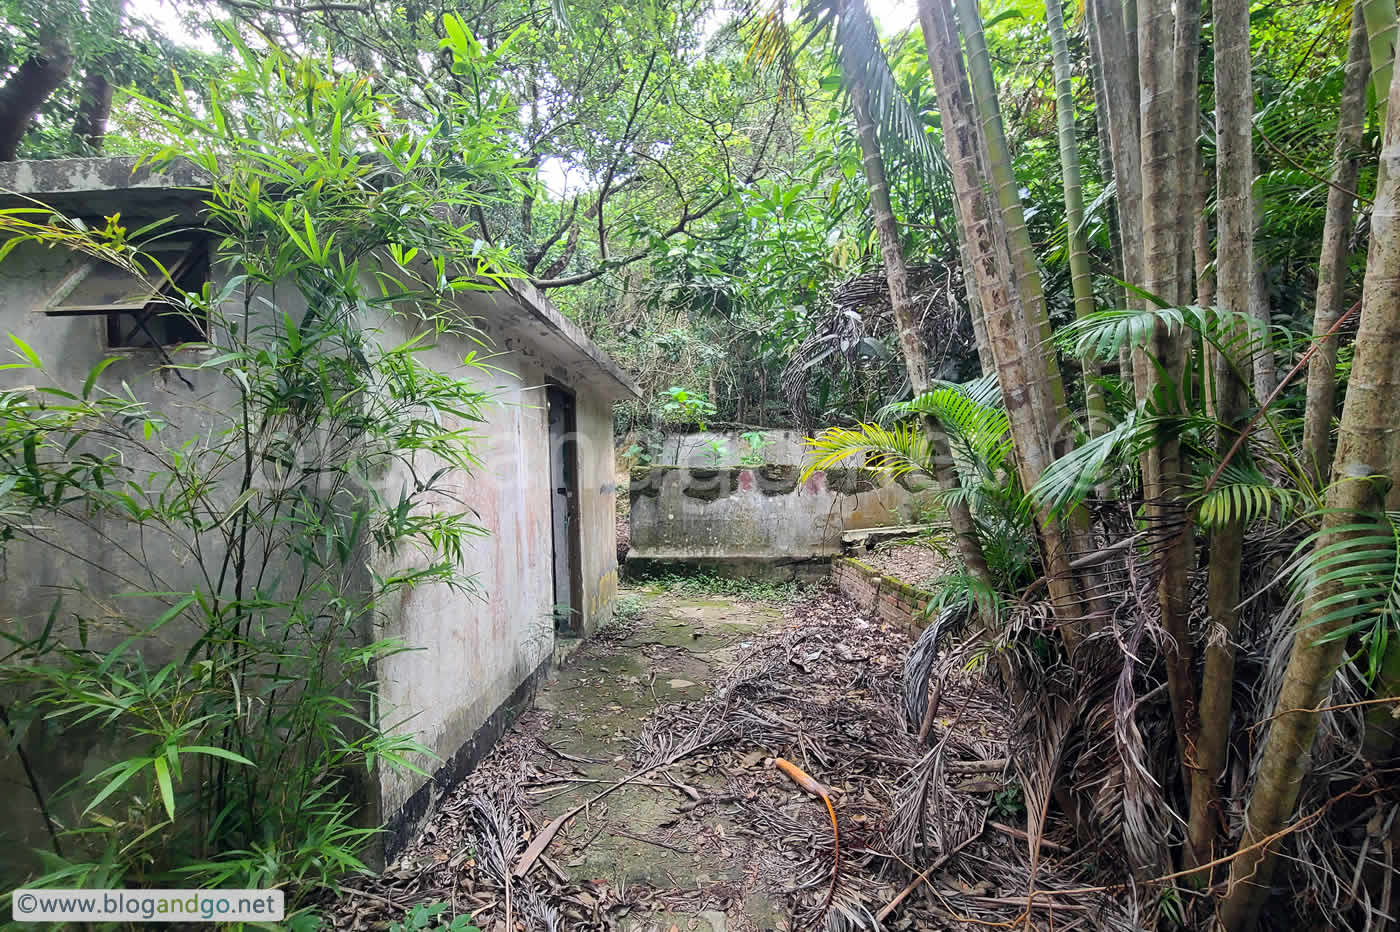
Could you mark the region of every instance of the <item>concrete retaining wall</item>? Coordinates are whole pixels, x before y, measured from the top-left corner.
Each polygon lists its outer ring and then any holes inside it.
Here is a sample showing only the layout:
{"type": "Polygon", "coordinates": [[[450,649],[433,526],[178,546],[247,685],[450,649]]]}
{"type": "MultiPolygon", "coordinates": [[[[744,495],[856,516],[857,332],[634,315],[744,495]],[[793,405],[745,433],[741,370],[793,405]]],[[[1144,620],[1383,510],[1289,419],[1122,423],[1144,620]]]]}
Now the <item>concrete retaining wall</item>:
{"type": "Polygon", "coordinates": [[[627,571],[639,575],[690,568],[737,576],[782,579],[824,577],[831,559],[840,554],[843,530],[908,523],[927,484],[914,476],[897,481],[865,469],[831,469],[801,480],[801,466],[771,465],[758,467],[696,468],[657,466],[635,468],[630,476],[631,546],[626,562],[627,571]]]}
{"type": "MultiPolygon", "coordinates": [[[[743,457],[750,453],[750,446],[742,436],[745,431],[731,430],[667,435],[653,461],[659,464],[712,468],[741,466],[743,457]]],[[[769,429],[756,431],[762,435],[763,444],[759,453],[765,463],[801,463],[807,454],[807,435],[804,431],[769,429]]]]}
{"type": "Polygon", "coordinates": [[[854,558],[838,557],[832,561],[831,579],[839,590],[864,610],[876,613],[882,621],[903,625],[913,630],[921,629],[927,624],[922,612],[932,596],[928,593],[918,589],[894,577],[886,575],[854,558]]]}

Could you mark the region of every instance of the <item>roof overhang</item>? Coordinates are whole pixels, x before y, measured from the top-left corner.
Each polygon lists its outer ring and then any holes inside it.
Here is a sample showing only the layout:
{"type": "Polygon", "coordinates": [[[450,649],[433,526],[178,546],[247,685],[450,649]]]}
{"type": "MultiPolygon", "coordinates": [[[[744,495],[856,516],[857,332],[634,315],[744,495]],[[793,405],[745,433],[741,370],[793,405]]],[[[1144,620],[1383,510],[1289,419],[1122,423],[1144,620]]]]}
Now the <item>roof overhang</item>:
{"type": "MultiPolygon", "coordinates": [[[[89,217],[139,213],[144,217],[171,216],[181,223],[196,219],[209,176],[192,163],[181,160],[156,169],[132,156],[0,162],[0,205],[13,206],[29,201],[69,213],[89,217]]],[[[503,294],[495,294],[483,313],[504,344],[497,349],[523,352],[537,359],[552,378],[577,391],[585,388],[611,401],[637,399],[641,393],[636,383],[574,323],[565,318],[540,290],[523,280],[508,284],[509,301],[503,294]]]]}

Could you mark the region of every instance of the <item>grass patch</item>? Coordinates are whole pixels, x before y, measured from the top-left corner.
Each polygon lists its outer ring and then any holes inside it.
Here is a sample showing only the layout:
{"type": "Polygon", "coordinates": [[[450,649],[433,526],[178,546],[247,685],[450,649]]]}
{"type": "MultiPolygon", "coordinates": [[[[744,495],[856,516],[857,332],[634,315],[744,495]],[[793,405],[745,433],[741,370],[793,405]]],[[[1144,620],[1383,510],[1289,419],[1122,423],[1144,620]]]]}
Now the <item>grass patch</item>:
{"type": "Polygon", "coordinates": [[[661,591],[698,596],[722,595],[756,602],[779,605],[793,605],[800,599],[803,586],[794,581],[774,581],[758,579],[725,577],[705,573],[669,574],[648,579],[647,584],[661,591]]]}
{"type": "Polygon", "coordinates": [[[613,624],[628,623],[638,619],[643,615],[645,601],[642,597],[634,594],[621,594],[615,604],[613,616],[613,624]]]}

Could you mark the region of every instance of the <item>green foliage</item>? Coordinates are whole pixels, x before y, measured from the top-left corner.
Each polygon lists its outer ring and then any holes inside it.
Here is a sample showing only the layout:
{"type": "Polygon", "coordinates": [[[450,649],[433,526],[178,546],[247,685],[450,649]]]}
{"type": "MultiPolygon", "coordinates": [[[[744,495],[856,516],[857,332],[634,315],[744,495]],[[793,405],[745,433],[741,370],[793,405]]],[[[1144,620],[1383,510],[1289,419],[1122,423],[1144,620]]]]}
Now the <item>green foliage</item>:
{"type": "Polygon", "coordinates": [[[640,596],[633,594],[622,594],[618,598],[614,608],[613,619],[614,624],[624,624],[636,621],[644,614],[645,606],[645,600],[640,596]]]}
{"type": "MultiPolygon", "coordinates": [[[[55,604],[45,623],[7,629],[3,676],[14,735],[59,729],[70,742],[100,735],[110,766],[72,779],[54,801],[56,844],[37,883],[64,886],[285,886],[294,899],[364,867],[359,854],[377,829],[362,824],[361,803],[381,768],[421,770],[431,753],[379,711],[374,666],[410,646],[377,632],[387,607],[415,586],[431,583],[471,591],[462,561],[468,540],[485,532],[460,510],[437,508],[455,471],[475,468],[473,427],[484,419],[488,394],[428,367],[424,355],[446,337],[474,339],[455,312],[458,292],[491,287],[514,269],[508,256],[476,239],[453,220],[516,169],[480,96],[456,98],[475,129],[448,150],[400,121],[390,100],[358,76],[238,45],[242,67],[208,88],[207,102],[141,103],[164,141],[151,160],[188,159],[208,174],[204,221],[214,238],[216,281],[195,292],[173,291],[171,310],[209,322],[208,343],[171,350],[165,370],[206,395],[194,426],[179,402],[167,410],[104,374],[110,359],[71,385],[16,337],[16,369],[29,370],[35,387],[0,391],[0,514],[7,546],[29,554],[68,553],[97,541],[108,556],[84,570],[93,578],[55,604]]],[[[20,240],[70,249],[135,272],[164,274],[144,248],[172,232],[162,223],[131,231],[117,218],[92,231],[37,207],[0,212],[0,230],[20,240]]],[[[483,59],[471,48],[456,51],[458,72],[482,78],[483,59]]],[[[464,365],[485,370],[472,353],[464,365]]]]}
{"type": "Polygon", "coordinates": [[[700,431],[706,430],[706,421],[715,415],[716,407],[702,395],[687,390],[678,386],[674,386],[666,390],[667,400],[660,405],[661,414],[670,422],[689,425],[693,424],[700,431]]]}
{"type": "MultiPolygon", "coordinates": [[[[167,100],[176,92],[170,69],[177,69],[188,78],[200,80],[215,73],[216,67],[210,55],[181,43],[162,30],[161,23],[146,10],[107,0],[89,3],[78,0],[4,0],[0,10],[0,74],[8,79],[21,64],[34,58],[69,58],[71,69],[54,93],[39,102],[39,113],[20,142],[20,158],[52,158],[92,154],[91,143],[76,132],[79,115],[90,102],[85,95],[84,78],[98,74],[114,87],[132,89],[141,94],[167,100]]],[[[107,140],[105,151],[131,152],[134,140],[119,132],[107,140]]],[[[114,119],[121,124],[128,121],[119,100],[114,119]]]]}
{"type": "Polygon", "coordinates": [[[1012,783],[1004,788],[994,792],[992,800],[992,812],[1003,818],[1014,820],[1026,817],[1026,808],[1023,787],[1018,783],[1012,783]]]}
{"type": "Polygon", "coordinates": [[[450,904],[441,903],[429,905],[417,903],[401,920],[390,925],[389,932],[481,932],[465,915],[457,915],[449,922],[442,921],[440,917],[450,909],[450,904]]]}
{"type": "Polygon", "coordinates": [[[797,582],[782,582],[751,578],[719,576],[706,573],[686,574],[669,574],[649,581],[649,585],[661,591],[699,596],[712,595],[722,595],[751,601],[777,605],[795,605],[801,598],[802,588],[797,582]]]}
{"type": "Polygon", "coordinates": [[[803,482],[815,472],[825,470],[854,457],[863,456],[865,468],[886,472],[895,478],[915,472],[931,472],[933,465],[932,450],[921,429],[912,422],[886,428],[876,424],[861,424],[854,428],[830,428],[807,442],[810,458],[802,475],[803,482]]]}
{"type": "MultiPolygon", "coordinates": [[[[952,464],[960,479],[955,488],[936,490],[931,501],[943,514],[954,501],[968,506],[985,559],[996,586],[1008,591],[1026,583],[1037,558],[1029,501],[1006,462],[1011,449],[1008,420],[995,379],[983,378],[961,385],[944,383],[912,400],[886,406],[881,415],[905,420],[890,427],[864,423],[855,428],[830,428],[807,442],[812,455],[802,477],[858,456],[866,467],[898,477],[917,472],[932,476],[936,470],[933,451],[918,420],[927,416],[935,419],[953,446],[952,464]]],[[[1001,610],[999,593],[960,570],[939,578],[930,612],[966,600],[988,611],[986,617],[995,617],[1001,610]]]]}
{"type": "Polygon", "coordinates": [[[759,466],[765,464],[764,450],[774,442],[767,440],[761,432],[755,431],[749,431],[741,434],[741,439],[746,443],[746,450],[741,456],[739,461],[741,465],[750,466],[759,466]]]}
{"type": "Polygon", "coordinates": [[[1368,683],[1376,681],[1390,640],[1400,628],[1400,512],[1390,511],[1373,517],[1320,508],[1307,516],[1310,522],[1320,525],[1329,514],[1339,518],[1324,533],[1345,535],[1324,548],[1315,547],[1324,530],[1317,530],[1300,540],[1285,572],[1296,605],[1309,598],[1315,599],[1312,625],[1340,624],[1321,639],[1318,643],[1355,638],[1360,646],[1357,651],[1368,683]]]}
{"type": "Polygon", "coordinates": [[[1231,522],[1239,522],[1245,525],[1270,517],[1287,517],[1298,511],[1305,501],[1304,496],[1296,490],[1280,484],[1274,479],[1264,474],[1255,463],[1245,461],[1226,464],[1214,487],[1198,496],[1193,503],[1198,523],[1206,530],[1231,522]]]}

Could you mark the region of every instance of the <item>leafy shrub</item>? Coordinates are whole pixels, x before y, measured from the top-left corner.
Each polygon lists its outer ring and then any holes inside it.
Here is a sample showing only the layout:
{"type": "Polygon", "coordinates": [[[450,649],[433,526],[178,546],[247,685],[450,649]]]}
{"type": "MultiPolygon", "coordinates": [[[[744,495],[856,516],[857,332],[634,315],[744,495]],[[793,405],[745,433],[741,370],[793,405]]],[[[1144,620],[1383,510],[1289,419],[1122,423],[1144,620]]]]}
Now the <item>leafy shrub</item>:
{"type": "MultiPolygon", "coordinates": [[[[362,804],[380,767],[417,769],[430,752],[379,713],[374,665],[409,646],[375,631],[385,602],[425,582],[471,590],[462,562],[466,540],[484,532],[464,509],[439,506],[453,495],[448,479],[476,466],[471,428],[484,419],[487,394],[425,366],[421,355],[451,331],[472,335],[455,314],[460,291],[493,287],[512,269],[507,259],[472,238],[455,219],[480,202],[487,180],[515,171],[496,134],[498,111],[489,94],[456,101],[451,149],[403,121],[365,79],[239,45],[243,68],[199,103],[144,104],[150,124],[172,141],[153,160],[189,159],[208,175],[203,218],[223,285],[183,292],[142,247],[173,232],[161,223],[130,231],[116,216],[96,231],[30,206],[0,212],[0,230],[12,239],[69,249],[169,285],[168,311],[209,323],[207,344],[165,353],[165,371],[201,393],[163,410],[101,375],[111,359],[71,385],[16,337],[18,363],[39,386],[0,392],[0,532],[9,547],[57,556],[96,543],[106,551],[69,605],[55,602],[45,623],[12,625],[0,675],[14,745],[63,729],[70,741],[100,732],[111,766],[54,790],[35,779],[30,787],[53,837],[39,885],[288,887],[290,907],[302,893],[364,867],[360,854],[377,829],[363,821],[362,804]],[[179,572],[146,556],[174,553],[179,572]]],[[[489,60],[459,31],[448,30],[458,69],[482,79],[489,60]]]]}

